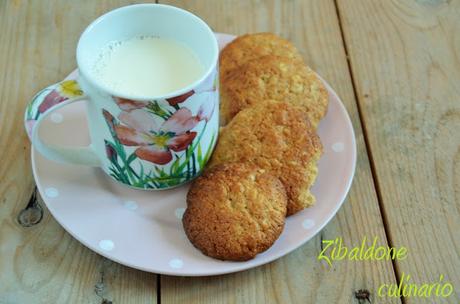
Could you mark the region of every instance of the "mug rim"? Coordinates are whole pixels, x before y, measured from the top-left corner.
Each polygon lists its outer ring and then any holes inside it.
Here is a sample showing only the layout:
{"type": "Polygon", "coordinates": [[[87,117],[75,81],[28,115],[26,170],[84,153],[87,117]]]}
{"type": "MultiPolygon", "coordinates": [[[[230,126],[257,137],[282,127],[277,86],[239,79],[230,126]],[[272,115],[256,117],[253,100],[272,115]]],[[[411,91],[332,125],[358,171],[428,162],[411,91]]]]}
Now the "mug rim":
{"type": "Polygon", "coordinates": [[[80,75],[87,79],[99,90],[106,92],[112,96],[128,99],[141,101],[145,101],[163,99],[179,96],[192,90],[209,77],[216,68],[217,64],[219,51],[217,39],[208,24],[199,17],[188,11],[171,5],[151,3],[144,3],[142,4],[137,4],[120,7],[110,11],[100,16],[89,24],[80,36],[77,46],[76,53],[77,64],[80,75]],[[204,29],[211,38],[213,50],[212,51],[213,55],[212,62],[206,71],[202,75],[201,77],[188,85],[179,89],[166,94],[153,96],[126,94],[122,92],[117,92],[99,81],[90,73],[82,67],[81,50],[81,44],[83,37],[87,34],[104,19],[123,10],[144,8],[146,7],[153,8],[158,7],[166,9],[174,10],[187,15],[197,22],[202,25],[204,29]]]}

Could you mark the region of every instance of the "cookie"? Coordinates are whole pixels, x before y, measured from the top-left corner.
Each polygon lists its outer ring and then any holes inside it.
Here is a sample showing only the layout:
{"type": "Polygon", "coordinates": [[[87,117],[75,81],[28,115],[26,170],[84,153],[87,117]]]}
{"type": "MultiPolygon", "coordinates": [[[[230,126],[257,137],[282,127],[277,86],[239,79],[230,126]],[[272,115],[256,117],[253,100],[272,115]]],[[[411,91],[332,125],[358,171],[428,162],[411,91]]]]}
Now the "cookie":
{"type": "Polygon", "coordinates": [[[221,51],[220,58],[220,78],[222,79],[226,77],[232,70],[236,69],[245,63],[254,59],[267,55],[276,55],[281,57],[292,58],[301,62],[302,62],[302,56],[291,42],[276,35],[271,33],[257,33],[255,34],[248,34],[238,37],[230,43],[221,51]]]}
{"type": "Polygon", "coordinates": [[[307,113],[310,120],[315,128],[326,113],[328,105],[328,93],[321,81],[312,70],[302,63],[291,59],[272,55],[268,55],[248,62],[228,75],[225,79],[221,79],[221,85],[220,87],[221,97],[220,101],[221,105],[220,114],[221,124],[225,125],[241,110],[260,101],[268,99],[290,102],[303,108],[307,113]]]}
{"type": "Polygon", "coordinates": [[[280,235],[284,227],[287,200],[284,188],[279,180],[261,169],[251,164],[237,163],[217,165],[212,169],[207,171],[193,182],[187,196],[187,208],[183,217],[183,225],[187,236],[193,245],[207,255],[216,259],[242,261],[252,259],[259,253],[268,249],[280,235]]]}
{"type": "Polygon", "coordinates": [[[317,164],[322,152],[322,146],[314,128],[310,123],[305,112],[301,111],[299,107],[286,102],[267,100],[258,103],[239,112],[227,126],[221,128],[218,143],[210,161],[209,168],[224,163],[231,163],[250,162],[279,178],[285,187],[288,198],[287,214],[291,215],[314,204],[315,199],[309,189],[317,177],[317,164]]]}

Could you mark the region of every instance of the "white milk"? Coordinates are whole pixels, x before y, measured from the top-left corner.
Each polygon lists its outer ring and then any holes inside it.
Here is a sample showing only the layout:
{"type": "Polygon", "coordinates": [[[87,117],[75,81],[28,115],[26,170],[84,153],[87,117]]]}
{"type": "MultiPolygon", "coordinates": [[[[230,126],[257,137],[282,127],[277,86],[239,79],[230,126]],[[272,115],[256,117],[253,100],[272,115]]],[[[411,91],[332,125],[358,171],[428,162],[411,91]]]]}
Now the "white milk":
{"type": "Polygon", "coordinates": [[[198,58],[190,48],[178,42],[167,39],[152,37],[137,37],[125,41],[115,42],[107,46],[101,53],[99,58],[94,66],[94,73],[98,80],[114,90],[121,93],[145,96],[157,96],[171,93],[186,86],[191,84],[202,76],[204,72],[204,68],[198,58]]]}

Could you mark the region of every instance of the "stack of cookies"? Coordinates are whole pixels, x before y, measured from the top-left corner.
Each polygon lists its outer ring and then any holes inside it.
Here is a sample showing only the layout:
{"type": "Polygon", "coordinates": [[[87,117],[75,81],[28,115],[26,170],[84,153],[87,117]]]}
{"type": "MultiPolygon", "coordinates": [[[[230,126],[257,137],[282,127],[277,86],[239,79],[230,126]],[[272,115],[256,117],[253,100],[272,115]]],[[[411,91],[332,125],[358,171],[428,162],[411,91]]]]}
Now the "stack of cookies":
{"type": "Polygon", "coordinates": [[[317,163],[322,153],[322,146],[316,131],[319,122],[326,113],[328,104],[328,94],[322,83],[311,69],[305,65],[299,52],[289,41],[270,33],[261,33],[241,36],[225,47],[220,55],[220,118],[222,126],[218,143],[206,172],[193,183],[187,197],[187,209],[183,218],[185,232],[192,243],[206,255],[223,260],[248,260],[270,247],[283,231],[285,218],[313,205],[316,200],[309,190],[317,175],[317,163]]]}

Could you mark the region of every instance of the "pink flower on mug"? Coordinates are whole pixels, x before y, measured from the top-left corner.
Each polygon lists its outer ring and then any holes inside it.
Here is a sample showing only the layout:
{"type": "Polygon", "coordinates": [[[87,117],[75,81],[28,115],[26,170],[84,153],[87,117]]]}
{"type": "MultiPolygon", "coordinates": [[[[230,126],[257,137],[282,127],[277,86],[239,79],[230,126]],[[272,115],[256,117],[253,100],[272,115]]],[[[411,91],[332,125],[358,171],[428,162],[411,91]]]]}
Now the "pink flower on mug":
{"type": "Polygon", "coordinates": [[[194,92],[196,91],[192,90],[186,93],[175,97],[165,99],[171,106],[176,106],[177,104],[185,102],[188,98],[194,94],[196,93],[194,92]]]}
{"type": "Polygon", "coordinates": [[[137,101],[133,100],[124,98],[116,97],[114,97],[114,99],[116,103],[121,110],[129,112],[136,109],[140,109],[146,107],[148,103],[149,102],[137,101]]]}
{"type": "Polygon", "coordinates": [[[43,101],[38,108],[39,113],[43,113],[45,112],[50,108],[68,99],[67,97],[62,96],[55,90],[53,90],[45,97],[43,101]]]}
{"type": "Polygon", "coordinates": [[[210,120],[214,112],[215,107],[215,103],[214,98],[208,98],[208,100],[201,104],[197,114],[197,117],[199,121],[204,120],[207,122],[210,120]]]}
{"type": "Polygon", "coordinates": [[[189,98],[195,94],[199,94],[207,92],[212,92],[216,91],[217,88],[216,83],[217,80],[215,76],[215,73],[211,75],[206,79],[197,87],[195,89],[190,91],[186,93],[175,97],[165,99],[171,106],[175,106],[186,101],[189,98]]]}
{"type": "Polygon", "coordinates": [[[114,147],[106,140],[104,140],[105,144],[106,154],[109,159],[112,163],[115,162],[116,162],[118,155],[114,147]]]}
{"type": "Polygon", "coordinates": [[[193,141],[197,133],[190,131],[198,124],[199,120],[186,108],[181,108],[159,126],[150,114],[146,111],[136,109],[129,112],[122,112],[118,117],[123,124],[115,125],[114,130],[120,142],[126,146],[138,146],[134,153],[141,159],[154,163],[162,165],[166,164],[172,160],[172,155],[171,150],[177,152],[185,150],[193,141]]]}
{"type": "Polygon", "coordinates": [[[39,113],[43,113],[52,107],[70,98],[76,97],[82,95],[83,93],[80,88],[78,84],[75,80],[67,80],[60,83],[47,95],[45,97],[41,103],[38,108],[39,113]]]}
{"type": "Polygon", "coordinates": [[[111,133],[114,129],[115,123],[115,119],[112,114],[111,114],[106,110],[104,108],[103,113],[104,118],[109,126],[111,133]]]}

